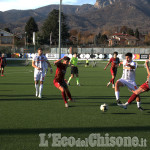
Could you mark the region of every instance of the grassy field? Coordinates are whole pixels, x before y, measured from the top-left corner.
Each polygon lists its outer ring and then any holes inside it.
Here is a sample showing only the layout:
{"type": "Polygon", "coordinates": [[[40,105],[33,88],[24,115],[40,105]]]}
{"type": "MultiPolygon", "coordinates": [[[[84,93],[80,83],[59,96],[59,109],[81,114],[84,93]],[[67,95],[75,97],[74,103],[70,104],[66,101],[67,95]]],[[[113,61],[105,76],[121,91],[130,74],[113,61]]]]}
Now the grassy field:
{"type": "MultiPolygon", "coordinates": [[[[59,148],[51,148],[52,141],[50,138],[48,147],[39,147],[40,141],[39,133],[60,133],[64,136],[85,139],[92,133],[100,133],[103,137],[107,132],[110,136],[119,137],[117,136],[128,137],[128,136],[132,137],[136,136],[140,139],[141,138],[147,139],[147,148],[130,148],[117,147],[109,148],[95,148],[97,147],[78,148],[87,150],[94,149],[145,149],[150,149],[150,98],[149,93],[145,93],[141,96],[142,100],[142,105],[145,110],[144,113],[138,110],[135,102],[125,110],[117,106],[115,100],[114,91],[111,87],[107,88],[106,85],[111,76],[110,74],[109,67],[105,72],[103,69],[105,64],[102,64],[95,68],[81,66],[79,67],[81,87],[76,86],[75,79],[72,80],[70,88],[73,98],[77,101],[74,103],[70,103],[70,108],[65,108],[64,103],[61,97],[61,93],[53,86],[53,80],[56,68],[54,67],[54,72],[52,75],[48,73],[44,84],[43,95],[43,99],[38,99],[34,96],[35,94],[33,75],[33,70],[31,66],[9,67],[6,68],[5,76],[0,78],[0,150],[38,150],[61,149],[77,149],[76,147],[70,148],[71,147],[59,148]],[[104,113],[100,111],[99,106],[106,102],[109,106],[109,110],[104,113]]],[[[136,82],[139,86],[146,81],[146,72],[145,68],[138,68],[136,72],[136,82]]],[[[122,102],[126,102],[131,94],[127,88],[122,88],[120,94],[122,102]]],[[[117,79],[121,77],[122,68],[118,69],[117,79]]],[[[70,73],[70,69],[69,67],[65,78],[68,79],[70,73]]]]}

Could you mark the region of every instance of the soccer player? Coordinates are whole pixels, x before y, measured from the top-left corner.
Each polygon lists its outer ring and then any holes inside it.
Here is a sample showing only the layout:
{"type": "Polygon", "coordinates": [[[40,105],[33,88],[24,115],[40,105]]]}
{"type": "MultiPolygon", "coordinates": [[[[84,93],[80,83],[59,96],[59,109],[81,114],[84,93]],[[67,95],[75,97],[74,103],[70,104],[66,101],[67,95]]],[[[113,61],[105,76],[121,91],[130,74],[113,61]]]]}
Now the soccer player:
{"type": "Polygon", "coordinates": [[[0,68],[1,76],[4,76],[4,69],[7,64],[5,56],[5,54],[2,54],[2,57],[0,57],[0,68]]]}
{"type": "MultiPolygon", "coordinates": [[[[148,92],[150,89],[150,71],[148,63],[149,63],[149,60],[146,60],[145,65],[146,65],[147,73],[148,74],[147,77],[147,81],[138,88],[137,90],[133,91],[133,93],[131,97],[129,99],[125,104],[119,104],[119,106],[125,109],[127,109],[127,106],[133,102],[138,96],[140,94],[144,92],[148,92]]],[[[142,107],[138,107],[141,111],[144,110],[142,107]]]]}
{"type": "Polygon", "coordinates": [[[40,48],[38,50],[38,54],[36,57],[35,55],[32,61],[32,67],[34,67],[34,77],[35,85],[36,93],[36,97],[41,98],[42,98],[43,82],[44,82],[45,74],[45,68],[46,70],[45,66],[45,62],[47,63],[50,68],[50,72],[52,73],[53,72],[52,69],[51,65],[47,59],[46,56],[43,55],[43,50],[44,49],[40,48]],[[40,82],[40,87],[39,84],[39,80],[40,82]]]}
{"type": "MultiPolygon", "coordinates": [[[[126,58],[127,59],[120,63],[123,64],[123,71],[122,78],[118,80],[117,81],[115,85],[115,94],[117,102],[117,104],[121,104],[121,101],[119,99],[120,87],[127,86],[130,91],[135,91],[137,88],[137,86],[135,82],[135,75],[136,67],[136,63],[132,61],[132,53],[127,53],[125,56],[126,58]]],[[[137,101],[137,106],[139,109],[140,105],[140,99],[138,95],[136,99],[137,101]]]]}
{"type": "Polygon", "coordinates": [[[65,103],[65,107],[67,108],[69,107],[68,104],[66,94],[68,97],[70,102],[71,100],[72,102],[72,98],[66,82],[64,77],[65,77],[66,70],[70,62],[70,58],[65,56],[65,57],[62,58],[54,62],[54,63],[57,67],[55,77],[53,82],[56,88],[58,88],[61,92],[63,99],[65,103]],[[63,62],[60,61],[64,60],[63,61],[63,62]]]}
{"type": "Polygon", "coordinates": [[[79,80],[78,69],[77,65],[78,63],[77,53],[75,53],[71,60],[71,75],[69,79],[67,84],[70,85],[70,83],[71,79],[75,76],[73,75],[76,75],[76,81],[78,86],[80,86],[79,80]]]}
{"type": "Polygon", "coordinates": [[[112,76],[112,78],[108,84],[107,83],[107,88],[112,82],[112,88],[115,88],[114,81],[117,73],[117,69],[120,62],[119,58],[117,57],[118,53],[119,52],[115,52],[114,51],[113,56],[109,61],[105,68],[104,69],[105,71],[110,63],[111,63],[111,67],[110,71],[112,76]]]}
{"type": "Polygon", "coordinates": [[[90,60],[86,59],[86,63],[85,67],[88,67],[89,65],[89,61],[90,60]]]}

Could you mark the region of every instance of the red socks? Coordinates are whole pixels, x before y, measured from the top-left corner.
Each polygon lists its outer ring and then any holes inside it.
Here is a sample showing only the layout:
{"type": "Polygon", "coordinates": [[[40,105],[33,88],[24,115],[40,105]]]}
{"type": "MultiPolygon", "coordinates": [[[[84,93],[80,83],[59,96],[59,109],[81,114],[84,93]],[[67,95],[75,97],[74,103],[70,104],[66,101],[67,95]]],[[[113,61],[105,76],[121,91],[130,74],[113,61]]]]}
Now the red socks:
{"type": "Polygon", "coordinates": [[[66,105],[67,102],[66,97],[66,93],[64,92],[62,92],[62,96],[65,103],[66,105]]]}
{"type": "Polygon", "coordinates": [[[110,81],[110,83],[114,84],[114,79],[113,77],[110,81]]]}
{"type": "Polygon", "coordinates": [[[72,100],[72,97],[70,92],[68,91],[66,91],[66,93],[69,99],[72,100]]]}
{"type": "Polygon", "coordinates": [[[138,95],[134,94],[131,94],[133,95],[129,98],[128,102],[129,104],[133,101],[135,100],[138,95]]]}

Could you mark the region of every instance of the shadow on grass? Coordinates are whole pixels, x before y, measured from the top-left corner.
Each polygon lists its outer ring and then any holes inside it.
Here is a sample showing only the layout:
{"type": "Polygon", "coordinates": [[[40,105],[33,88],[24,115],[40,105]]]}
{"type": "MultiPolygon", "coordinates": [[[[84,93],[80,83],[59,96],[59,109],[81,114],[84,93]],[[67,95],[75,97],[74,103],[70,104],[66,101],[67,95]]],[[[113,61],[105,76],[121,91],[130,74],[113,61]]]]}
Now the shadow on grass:
{"type": "Polygon", "coordinates": [[[35,128],[25,129],[27,128],[19,129],[0,129],[0,135],[5,135],[10,134],[8,135],[19,134],[32,134],[49,133],[77,133],[81,134],[86,133],[102,133],[100,132],[105,133],[103,132],[107,133],[118,132],[116,133],[121,132],[121,133],[126,132],[132,132],[130,133],[139,132],[150,132],[150,126],[136,126],[132,127],[128,126],[129,127],[126,126],[122,127],[89,127],[73,128],[35,128]]]}
{"type": "Polygon", "coordinates": [[[110,114],[121,115],[132,115],[137,113],[112,113],[110,114]]]}
{"type": "Polygon", "coordinates": [[[61,95],[55,95],[49,96],[45,95],[40,99],[36,97],[33,95],[2,95],[0,96],[5,98],[0,98],[0,101],[38,101],[51,100],[49,101],[54,100],[62,100],[62,99],[61,95]]]}
{"type": "Polygon", "coordinates": [[[34,83],[0,83],[0,85],[13,85],[11,86],[20,85],[33,85],[34,87],[34,83]]]}

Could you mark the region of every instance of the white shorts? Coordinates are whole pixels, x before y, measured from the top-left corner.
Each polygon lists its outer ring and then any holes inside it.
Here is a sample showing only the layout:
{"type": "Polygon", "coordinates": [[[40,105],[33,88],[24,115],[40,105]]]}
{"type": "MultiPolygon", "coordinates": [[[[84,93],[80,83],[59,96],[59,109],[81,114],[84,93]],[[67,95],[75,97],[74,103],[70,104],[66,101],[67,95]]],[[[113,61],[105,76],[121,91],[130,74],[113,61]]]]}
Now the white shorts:
{"type": "Polygon", "coordinates": [[[135,81],[128,80],[122,79],[117,80],[119,81],[124,85],[122,86],[127,86],[130,91],[134,90],[132,91],[134,91],[139,88],[137,86],[135,82],[135,81]]]}
{"type": "Polygon", "coordinates": [[[34,72],[34,81],[40,81],[38,80],[43,81],[44,81],[45,77],[45,71],[44,73],[42,72],[41,72],[37,71],[39,72],[34,72]]]}

